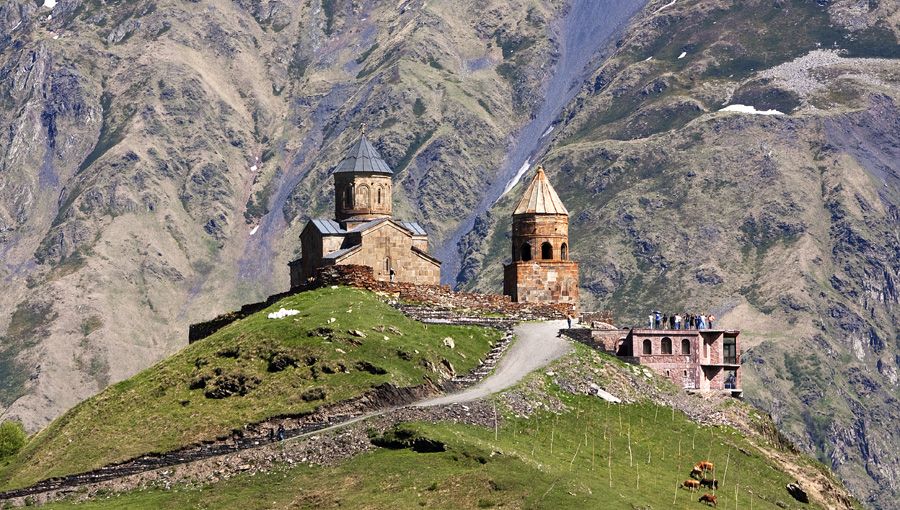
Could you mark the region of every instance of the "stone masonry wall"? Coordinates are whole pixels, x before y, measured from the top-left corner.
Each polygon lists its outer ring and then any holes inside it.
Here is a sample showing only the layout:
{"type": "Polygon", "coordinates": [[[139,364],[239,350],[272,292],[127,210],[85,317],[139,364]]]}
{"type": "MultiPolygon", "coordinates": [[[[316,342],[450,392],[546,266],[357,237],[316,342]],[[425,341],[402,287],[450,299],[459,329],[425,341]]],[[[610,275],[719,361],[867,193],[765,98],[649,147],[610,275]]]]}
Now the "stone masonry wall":
{"type": "Polygon", "coordinates": [[[553,261],[553,262],[543,261],[539,262],[514,262],[504,267],[504,294],[510,295],[514,301],[521,302],[566,303],[578,307],[578,265],[574,262],[553,261]]]}
{"type": "Polygon", "coordinates": [[[395,271],[395,281],[400,282],[436,285],[440,284],[440,265],[413,250],[413,239],[404,231],[389,222],[387,222],[363,234],[361,239],[362,249],[341,260],[339,265],[362,265],[371,267],[373,271],[373,276],[376,280],[389,281],[389,267],[393,267],[395,271]]]}

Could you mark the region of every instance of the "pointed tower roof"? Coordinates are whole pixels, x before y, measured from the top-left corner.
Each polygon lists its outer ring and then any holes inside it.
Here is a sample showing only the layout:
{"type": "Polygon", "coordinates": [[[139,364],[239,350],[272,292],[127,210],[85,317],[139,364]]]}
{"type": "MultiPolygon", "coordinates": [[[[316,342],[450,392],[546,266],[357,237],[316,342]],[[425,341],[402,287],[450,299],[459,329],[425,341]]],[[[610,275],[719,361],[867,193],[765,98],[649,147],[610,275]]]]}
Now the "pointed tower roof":
{"type": "Polygon", "coordinates": [[[389,175],[393,174],[392,170],[365,136],[365,126],[362,126],[359,140],[353,145],[344,158],[335,168],[334,173],[373,173],[389,175]]]}
{"type": "Polygon", "coordinates": [[[513,214],[515,215],[524,214],[548,214],[567,215],[569,214],[556,192],[550,183],[544,172],[543,167],[539,165],[535,175],[516,207],[513,214]]]}

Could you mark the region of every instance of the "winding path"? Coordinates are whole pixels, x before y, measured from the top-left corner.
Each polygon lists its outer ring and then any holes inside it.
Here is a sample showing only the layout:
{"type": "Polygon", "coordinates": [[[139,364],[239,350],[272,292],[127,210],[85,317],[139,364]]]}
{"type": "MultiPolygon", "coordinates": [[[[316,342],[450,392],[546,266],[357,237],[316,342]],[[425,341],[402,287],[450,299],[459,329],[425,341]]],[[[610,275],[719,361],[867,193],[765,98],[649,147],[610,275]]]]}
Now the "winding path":
{"type": "Polygon", "coordinates": [[[416,407],[427,407],[473,401],[510,388],[531,372],[544,367],[569,352],[572,348],[569,342],[557,336],[559,329],[565,327],[566,321],[522,322],[514,328],[516,339],[500,361],[492,374],[474,386],[453,394],[437,397],[412,404],[416,407]]]}

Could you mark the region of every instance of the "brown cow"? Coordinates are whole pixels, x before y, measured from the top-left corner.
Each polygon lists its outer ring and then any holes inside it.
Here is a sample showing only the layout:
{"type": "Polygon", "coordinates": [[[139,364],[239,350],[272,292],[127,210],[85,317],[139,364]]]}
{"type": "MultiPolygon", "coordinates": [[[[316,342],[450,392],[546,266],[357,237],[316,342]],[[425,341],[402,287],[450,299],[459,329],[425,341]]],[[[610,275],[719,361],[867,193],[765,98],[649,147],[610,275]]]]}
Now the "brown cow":
{"type": "Polygon", "coordinates": [[[704,478],[699,481],[700,485],[714,490],[718,490],[718,480],[716,479],[710,479],[704,478]]]}
{"type": "Polygon", "coordinates": [[[695,466],[692,470],[690,474],[691,478],[697,479],[698,480],[702,478],[704,472],[695,466]]]}
{"type": "Polygon", "coordinates": [[[688,479],[690,480],[685,480],[682,484],[682,486],[691,490],[699,489],[700,485],[699,481],[692,479],[688,479]]]}
{"type": "Polygon", "coordinates": [[[717,498],[715,495],[709,494],[703,494],[698,500],[698,502],[704,502],[714,507],[717,507],[717,498]]]}
{"type": "Polygon", "coordinates": [[[714,469],[714,465],[712,462],[708,461],[701,461],[696,464],[696,468],[701,470],[704,471],[711,471],[714,469]]]}

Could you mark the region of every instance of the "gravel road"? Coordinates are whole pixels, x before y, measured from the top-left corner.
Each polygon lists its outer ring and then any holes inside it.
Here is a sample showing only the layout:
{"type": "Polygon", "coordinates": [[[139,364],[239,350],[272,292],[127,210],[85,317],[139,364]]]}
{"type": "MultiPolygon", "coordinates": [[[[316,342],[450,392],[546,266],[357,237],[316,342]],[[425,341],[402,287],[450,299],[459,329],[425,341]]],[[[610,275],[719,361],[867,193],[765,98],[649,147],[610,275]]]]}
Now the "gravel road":
{"type": "Polygon", "coordinates": [[[494,372],[481,382],[474,386],[458,393],[438,397],[413,404],[417,407],[425,407],[473,401],[501,391],[514,385],[529,373],[545,366],[569,352],[571,348],[570,343],[557,335],[559,329],[566,327],[566,321],[537,322],[521,323],[514,328],[516,339],[500,361],[494,372]]]}

